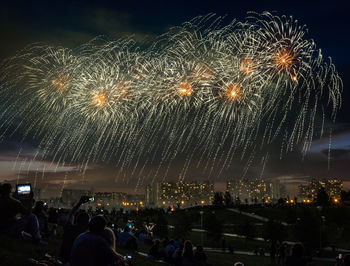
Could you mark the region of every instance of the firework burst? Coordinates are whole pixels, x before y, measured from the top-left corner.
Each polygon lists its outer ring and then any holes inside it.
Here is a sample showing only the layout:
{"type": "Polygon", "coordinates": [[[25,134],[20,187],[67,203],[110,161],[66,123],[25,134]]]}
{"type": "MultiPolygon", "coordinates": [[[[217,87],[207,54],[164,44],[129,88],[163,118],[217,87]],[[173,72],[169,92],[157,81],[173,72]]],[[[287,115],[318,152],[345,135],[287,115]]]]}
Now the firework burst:
{"type": "Polygon", "coordinates": [[[291,17],[278,16],[265,12],[261,14],[251,13],[245,22],[234,22],[222,27],[222,19],[211,15],[196,18],[170,30],[145,49],[141,49],[130,39],[111,41],[98,38],[73,50],[45,45],[34,45],[21,51],[18,55],[3,62],[1,77],[2,129],[15,131],[14,124],[19,128],[25,128],[24,136],[33,136],[39,139],[39,146],[45,156],[64,162],[81,162],[84,166],[89,162],[112,162],[121,168],[138,167],[141,162],[148,163],[169,164],[177,158],[186,158],[182,175],[186,174],[190,161],[194,159],[200,164],[204,159],[208,162],[204,170],[217,163],[223,168],[228,167],[236,154],[242,158],[250,151],[261,151],[273,142],[281,143],[281,156],[301,144],[304,155],[308,149],[314,136],[314,127],[319,124],[323,126],[325,117],[330,110],[333,121],[341,102],[342,82],[332,62],[325,62],[313,40],[305,38],[307,29],[291,17]]]}

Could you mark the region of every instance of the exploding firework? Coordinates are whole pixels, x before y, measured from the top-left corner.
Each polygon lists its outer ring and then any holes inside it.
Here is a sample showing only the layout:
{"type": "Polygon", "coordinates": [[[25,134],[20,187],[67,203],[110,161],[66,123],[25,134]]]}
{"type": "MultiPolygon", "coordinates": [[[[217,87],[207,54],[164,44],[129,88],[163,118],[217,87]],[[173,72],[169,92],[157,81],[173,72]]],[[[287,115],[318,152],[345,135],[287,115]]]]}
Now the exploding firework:
{"type": "Polygon", "coordinates": [[[199,163],[207,161],[204,171],[218,162],[223,169],[229,166],[236,155],[242,158],[250,151],[261,151],[273,142],[280,143],[281,155],[294,149],[301,144],[303,153],[307,151],[315,134],[313,129],[320,124],[323,128],[325,117],[330,111],[333,121],[340,106],[342,83],[332,62],[325,62],[320,51],[312,40],[305,38],[306,28],[291,17],[277,16],[266,12],[262,14],[251,13],[245,22],[234,22],[222,27],[222,19],[211,15],[200,17],[171,29],[146,49],[141,49],[130,39],[114,41],[96,39],[73,50],[43,45],[28,47],[3,63],[1,78],[2,128],[5,132],[23,128],[24,136],[33,136],[39,140],[39,148],[43,150],[43,156],[64,162],[79,162],[86,166],[88,162],[111,162],[123,169],[132,167],[137,168],[141,162],[146,163],[170,164],[177,158],[186,158],[181,176],[185,175],[192,159],[199,163]]]}

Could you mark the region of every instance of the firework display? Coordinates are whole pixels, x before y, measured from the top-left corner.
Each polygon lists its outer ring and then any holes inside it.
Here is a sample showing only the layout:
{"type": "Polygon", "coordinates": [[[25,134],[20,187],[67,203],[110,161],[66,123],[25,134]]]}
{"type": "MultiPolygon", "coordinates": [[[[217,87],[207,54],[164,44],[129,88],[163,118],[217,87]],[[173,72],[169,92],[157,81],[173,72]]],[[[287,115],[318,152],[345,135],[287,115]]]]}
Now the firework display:
{"type": "Polygon", "coordinates": [[[217,163],[223,169],[229,166],[235,156],[244,157],[263,150],[272,143],[280,143],[281,156],[301,145],[303,154],[307,151],[315,135],[314,128],[321,127],[321,136],[326,118],[334,121],[341,102],[342,82],[332,62],[324,60],[313,40],[305,38],[307,29],[291,17],[277,16],[266,12],[261,14],[251,13],[244,22],[233,22],[222,27],[222,19],[211,15],[196,18],[180,26],[171,29],[151,44],[139,46],[130,39],[109,41],[98,38],[73,50],[45,45],[32,45],[2,63],[0,81],[2,134],[20,131],[25,139],[28,135],[39,142],[38,146],[44,158],[66,163],[110,163],[122,169],[139,167],[140,162],[146,163],[169,164],[179,157],[185,158],[183,175],[192,160],[196,159],[196,163],[207,162],[205,170],[217,163]]]}

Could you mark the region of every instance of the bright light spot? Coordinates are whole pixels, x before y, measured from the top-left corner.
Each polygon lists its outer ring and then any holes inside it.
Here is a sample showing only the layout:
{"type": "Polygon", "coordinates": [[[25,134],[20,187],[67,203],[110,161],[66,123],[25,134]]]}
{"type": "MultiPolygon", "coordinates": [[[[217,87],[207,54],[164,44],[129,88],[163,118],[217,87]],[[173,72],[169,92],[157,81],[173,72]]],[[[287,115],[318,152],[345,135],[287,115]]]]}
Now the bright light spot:
{"type": "Polygon", "coordinates": [[[278,68],[288,70],[289,68],[292,64],[294,59],[288,51],[284,51],[277,54],[274,59],[276,64],[278,68]]]}
{"type": "Polygon", "coordinates": [[[241,95],[241,91],[240,87],[234,84],[229,84],[226,88],[226,97],[230,99],[234,100],[240,97],[241,95]]]}
{"type": "Polygon", "coordinates": [[[192,94],[193,90],[191,84],[189,82],[185,81],[186,82],[181,82],[179,85],[178,91],[181,95],[186,96],[190,96],[192,94]]]}
{"type": "Polygon", "coordinates": [[[51,80],[51,84],[59,90],[63,90],[66,84],[67,84],[69,80],[68,76],[64,75],[65,74],[61,74],[56,78],[51,80]]]}
{"type": "Polygon", "coordinates": [[[106,96],[102,93],[95,93],[92,98],[92,101],[94,105],[99,107],[104,105],[106,100],[106,96]]]}

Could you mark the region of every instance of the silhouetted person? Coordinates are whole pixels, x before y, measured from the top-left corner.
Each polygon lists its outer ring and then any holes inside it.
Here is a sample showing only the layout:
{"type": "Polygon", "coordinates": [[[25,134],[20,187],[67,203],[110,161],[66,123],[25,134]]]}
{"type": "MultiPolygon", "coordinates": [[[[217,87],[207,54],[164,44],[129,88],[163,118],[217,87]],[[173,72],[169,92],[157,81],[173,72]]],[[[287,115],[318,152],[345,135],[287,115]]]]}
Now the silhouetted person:
{"type": "Polygon", "coordinates": [[[271,264],[274,265],[275,265],[276,261],[276,252],[277,254],[276,244],[274,240],[271,244],[270,250],[270,254],[271,264]]]}
{"type": "Polygon", "coordinates": [[[78,236],[74,242],[72,249],[70,263],[71,266],[96,266],[119,265],[125,260],[111,248],[111,244],[105,239],[105,231],[106,221],[104,217],[100,216],[95,216],[89,224],[89,231],[82,234],[78,236]]]}
{"type": "Polygon", "coordinates": [[[0,207],[0,212],[1,216],[0,223],[0,231],[13,235],[19,235],[23,232],[29,233],[34,241],[39,242],[41,239],[38,220],[36,216],[30,212],[31,210],[33,198],[33,194],[31,193],[29,198],[26,200],[29,206],[27,208],[18,200],[12,197],[11,194],[12,187],[10,183],[6,183],[1,186],[0,207]]]}
{"type": "Polygon", "coordinates": [[[154,243],[151,248],[148,255],[149,255],[149,257],[156,260],[160,259],[160,242],[158,239],[154,241],[154,243]]]}
{"type": "Polygon", "coordinates": [[[33,209],[32,213],[37,217],[39,224],[40,231],[42,235],[48,235],[49,231],[48,224],[48,215],[44,208],[44,202],[42,201],[38,201],[35,203],[35,207],[33,209]]]}
{"type": "Polygon", "coordinates": [[[286,253],[286,249],[287,249],[286,243],[282,243],[280,246],[279,250],[278,254],[279,252],[278,260],[278,264],[284,265],[286,253]]]}
{"type": "Polygon", "coordinates": [[[170,262],[172,261],[172,257],[174,250],[175,252],[174,240],[170,240],[168,244],[165,248],[165,257],[166,261],[170,262]]]}
{"type": "Polygon", "coordinates": [[[182,265],[185,266],[194,266],[195,264],[193,250],[193,246],[191,242],[190,241],[186,241],[184,245],[184,248],[182,258],[182,265]]]}
{"type": "Polygon", "coordinates": [[[175,265],[182,265],[182,255],[184,247],[184,245],[182,241],[179,241],[179,247],[175,249],[175,252],[174,250],[172,258],[175,265]]]}
{"type": "Polygon", "coordinates": [[[106,226],[102,235],[106,240],[109,244],[113,250],[115,250],[116,244],[116,238],[114,232],[111,228],[107,227],[106,226]]]}
{"type": "Polygon", "coordinates": [[[130,230],[129,226],[125,226],[124,231],[118,235],[118,246],[119,248],[128,249],[137,250],[137,246],[136,239],[133,235],[130,234],[130,230]]]}
{"type": "Polygon", "coordinates": [[[70,258],[71,252],[72,247],[75,240],[79,235],[87,231],[90,218],[88,214],[84,212],[80,213],[76,216],[76,214],[81,205],[89,201],[87,196],[82,196],[76,205],[72,208],[70,212],[67,220],[64,226],[64,234],[59,257],[62,262],[65,263],[69,262],[70,258]]]}

